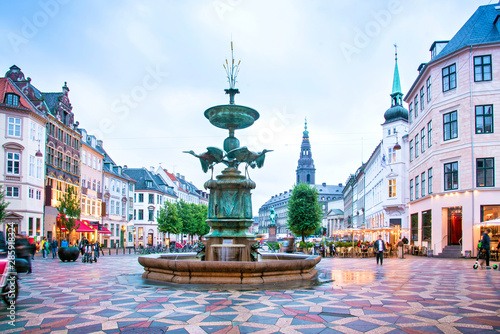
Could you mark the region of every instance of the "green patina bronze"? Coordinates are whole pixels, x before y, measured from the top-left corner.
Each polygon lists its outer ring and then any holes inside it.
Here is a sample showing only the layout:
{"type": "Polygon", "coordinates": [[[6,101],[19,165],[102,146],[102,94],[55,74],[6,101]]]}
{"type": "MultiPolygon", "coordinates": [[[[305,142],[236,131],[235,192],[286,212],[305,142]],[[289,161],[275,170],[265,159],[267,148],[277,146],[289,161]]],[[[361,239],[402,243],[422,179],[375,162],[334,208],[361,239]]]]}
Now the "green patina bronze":
{"type": "Polygon", "coordinates": [[[223,149],[208,147],[206,153],[196,154],[192,151],[185,151],[199,159],[204,172],[212,170],[212,178],[205,183],[205,188],[210,190],[209,204],[207,221],[212,230],[206,237],[203,259],[209,261],[256,261],[255,235],[249,232],[249,228],[253,222],[252,213],[251,190],[256,187],[255,182],[251,180],[248,174],[248,167],[254,168],[263,166],[266,153],[271,151],[252,152],[245,147],[240,147],[240,142],[234,135],[235,130],[242,129],[249,127],[259,118],[259,113],[251,108],[234,104],[234,96],[240,92],[235,88],[236,78],[239,68],[239,63],[235,65],[233,57],[231,64],[226,60],[226,68],[230,88],[225,90],[230,96],[230,104],[210,107],[204,112],[205,117],[216,127],[229,130],[229,136],[224,140],[223,149]],[[220,174],[213,178],[213,169],[219,162],[227,166],[220,174]],[[246,167],[244,175],[237,169],[241,163],[246,167]]]}

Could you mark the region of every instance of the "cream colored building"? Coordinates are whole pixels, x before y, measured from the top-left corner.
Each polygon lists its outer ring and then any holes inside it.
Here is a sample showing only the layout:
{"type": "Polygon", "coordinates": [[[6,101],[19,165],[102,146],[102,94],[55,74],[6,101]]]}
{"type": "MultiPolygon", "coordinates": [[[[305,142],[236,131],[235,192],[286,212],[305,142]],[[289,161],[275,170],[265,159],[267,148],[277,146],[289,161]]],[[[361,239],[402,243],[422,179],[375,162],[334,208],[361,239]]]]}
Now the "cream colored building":
{"type": "MultiPolygon", "coordinates": [[[[431,48],[431,60],[419,67],[419,74],[405,98],[410,115],[409,149],[410,155],[409,181],[410,197],[410,243],[433,250],[434,255],[441,254],[445,248],[463,256],[467,250],[474,254],[486,221],[499,217],[500,201],[499,173],[495,163],[500,161],[500,128],[493,114],[500,106],[500,7],[496,4],[480,7],[451,40],[435,42],[431,48]]],[[[498,242],[498,226],[493,226],[493,246],[498,242]]]]}

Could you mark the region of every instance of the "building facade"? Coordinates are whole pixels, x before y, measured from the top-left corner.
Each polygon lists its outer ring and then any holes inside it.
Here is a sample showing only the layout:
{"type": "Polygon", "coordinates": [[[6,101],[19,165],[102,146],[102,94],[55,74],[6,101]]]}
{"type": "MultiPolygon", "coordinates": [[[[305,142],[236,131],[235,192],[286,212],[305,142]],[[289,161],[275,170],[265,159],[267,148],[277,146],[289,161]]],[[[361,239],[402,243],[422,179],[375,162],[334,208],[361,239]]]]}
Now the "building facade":
{"type": "Polygon", "coordinates": [[[341,231],[347,235],[355,234],[355,239],[371,241],[376,240],[380,234],[385,242],[395,243],[404,236],[408,236],[408,202],[409,198],[406,186],[408,182],[408,154],[408,112],[402,105],[402,95],[397,61],[396,57],[391,98],[391,106],[384,114],[385,121],[382,125],[382,139],[380,143],[375,149],[366,163],[362,164],[355,173],[349,176],[344,192],[344,217],[346,230],[341,231]]]}
{"type": "Polygon", "coordinates": [[[136,247],[144,246],[143,247],[163,245],[169,244],[168,235],[158,231],[158,226],[157,219],[159,210],[163,206],[165,201],[173,203],[177,202],[178,198],[174,192],[174,190],[151,166],[151,169],[141,168],[127,168],[123,171],[128,177],[136,181],[133,202],[133,224],[135,231],[135,237],[134,242],[136,247]]]}
{"type": "MultiPolygon", "coordinates": [[[[102,190],[103,174],[103,168],[104,152],[102,149],[102,144],[93,135],[89,135],[85,129],[79,129],[81,136],[81,220],[89,222],[91,226],[99,226],[102,222],[102,204],[103,194],[102,190]]],[[[103,245],[105,239],[104,234],[100,233],[98,241],[103,245]]]]}
{"type": "MultiPolygon", "coordinates": [[[[475,253],[480,236],[489,220],[499,219],[500,203],[499,170],[495,164],[500,158],[500,130],[494,116],[494,111],[500,104],[500,66],[493,66],[500,61],[500,5],[494,4],[479,7],[476,11],[450,41],[437,41],[431,47],[431,60],[419,67],[419,73],[405,99],[409,106],[410,117],[409,148],[410,162],[409,172],[411,243],[428,248],[436,255],[442,252],[445,247],[454,248],[463,255],[467,251],[475,253]]],[[[498,226],[493,226],[492,244],[496,244],[499,235],[498,226]]]]}
{"type": "Polygon", "coordinates": [[[131,178],[125,173],[125,169],[118,165],[104,151],[103,178],[103,218],[103,226],[111,232],[106,235],[103,241],[104,247],[118,248],[119,247],[130,247],[134,245],[133,236],[134,230],[132,220],[132,216],[133,200],[135,180],[131,178]]]}
{"type": "MultiPolygon", "coordinates": [[[[47,107],[39,91],[32,86],[30,79],[26,80],[20,69],[14,65],[9,70],[4,78],[0,78],[0,124],[3,124],[3,130],[0,134],[0,144],[2,148],[3,162],[0,166],[0,184],[6,195],[5,200],[10,203],[7,209],[6,224],[13,223],[15,233],[23,233],[30,237],[40,238],[45,235],[44,218],[43,214],[44,210],[44,193],[45,173],[43,160],[46,135],[45,131],[47,107]]],[[[4,234],[6,225],[1,227],[4,234]]]]}

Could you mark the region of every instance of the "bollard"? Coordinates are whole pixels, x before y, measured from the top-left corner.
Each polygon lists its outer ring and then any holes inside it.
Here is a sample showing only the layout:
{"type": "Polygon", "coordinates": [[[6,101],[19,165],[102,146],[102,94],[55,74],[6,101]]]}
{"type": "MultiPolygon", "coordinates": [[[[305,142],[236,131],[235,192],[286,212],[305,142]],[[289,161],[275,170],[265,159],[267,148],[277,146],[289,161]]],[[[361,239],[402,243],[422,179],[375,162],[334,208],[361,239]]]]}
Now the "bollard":
{"type": "Polygon", "coordinates": [[[111,255],[111,248],[109,248],[108,251],[109,255],[111,255]]]}
{"type": "Polygon", "coordinates": [[[115,248],[116,252],[115,252],[117,256],[118,254],[118,248],[115,248]]]}
{"type": "Polygon", "coordinates": [[[131,248],[129,248],[129,256],[131,253],[131,248]]]}
{"type": "Polygon", "coordinates": [[[125,248],[123,248],[123,255],[125,255],[125,248]]]}

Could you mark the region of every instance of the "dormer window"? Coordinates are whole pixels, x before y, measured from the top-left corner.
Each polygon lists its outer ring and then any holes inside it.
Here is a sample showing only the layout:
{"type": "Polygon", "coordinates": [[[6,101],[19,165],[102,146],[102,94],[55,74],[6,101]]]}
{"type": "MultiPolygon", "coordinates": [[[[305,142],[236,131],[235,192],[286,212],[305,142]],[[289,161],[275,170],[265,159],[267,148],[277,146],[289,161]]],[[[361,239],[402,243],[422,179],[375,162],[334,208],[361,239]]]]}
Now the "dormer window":
{"type": "Polygon", "coordinates": [[[153,187],[153,185],[152,181],[148,180],[146,182],[146,187],[151,188],[153,187]]]}
{"type": "Polygon", "coordinates": [[[20,105],[19,104],[19,96],[15,94],[9,93],[5,95],[5,103],[9,105],[16,106],[20,105]]]}

